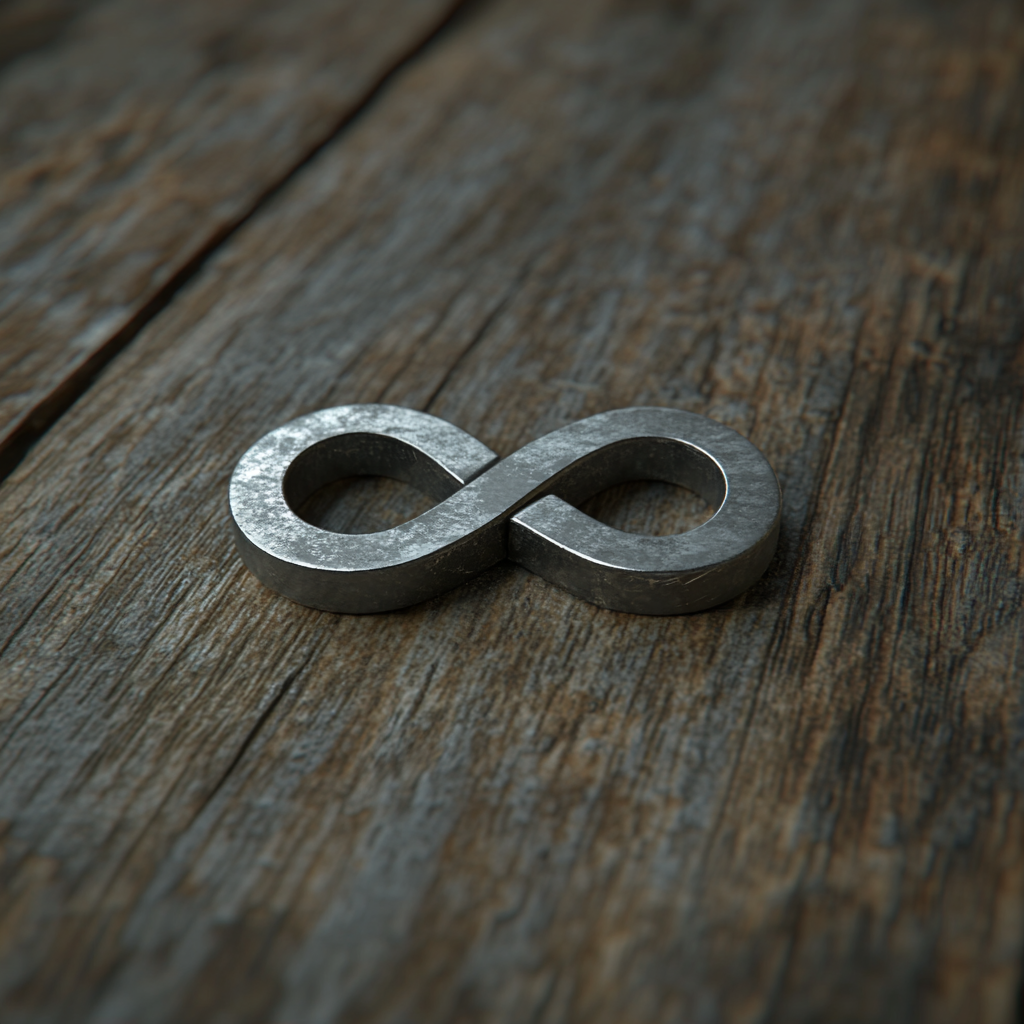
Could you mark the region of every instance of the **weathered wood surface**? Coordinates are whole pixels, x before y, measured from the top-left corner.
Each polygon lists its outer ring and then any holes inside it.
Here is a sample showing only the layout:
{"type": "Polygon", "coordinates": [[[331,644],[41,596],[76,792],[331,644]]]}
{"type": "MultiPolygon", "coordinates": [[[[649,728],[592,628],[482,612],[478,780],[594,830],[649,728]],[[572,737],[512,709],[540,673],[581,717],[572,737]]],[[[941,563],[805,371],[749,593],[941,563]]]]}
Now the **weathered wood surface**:
{"type": "Polygon", "coordinates": [[[1021,399],[1024,371],[1024,14],[1010,0],[928,5],[915,2],[519,3],[488,4],[403,73],[381,99],[233,238],[36,447],[1,490],[3,658],[3,1008],[10,1022],[667,1021],[1005,1022],[1014,1018],[1024,930],[1021,704],[1021,399]],[[227,529],[225,491],[232,464],[251,441],[291,416],[334,403],[382,399],[446,416],[503,454],[561,423],[617,405],[668,404],[711,414],[745,432],[769,455],[785,487],[784,534],[776,563],[748,594],[711,613],[664,620],[594,609],[509,565],[452,594],[402,613],[354,618],[307,611],[265,592],[238,564],[227,529]]]}
{"type": "Polygon", "coordinates": [[[0,471],[13,462],[187,275],[285,176],[336,130],[397,63],[432,34],[452,5],[440,0],[306,0],[276,5],[254,0],[93,0],[30,0],[0,7],[0,471]]]}

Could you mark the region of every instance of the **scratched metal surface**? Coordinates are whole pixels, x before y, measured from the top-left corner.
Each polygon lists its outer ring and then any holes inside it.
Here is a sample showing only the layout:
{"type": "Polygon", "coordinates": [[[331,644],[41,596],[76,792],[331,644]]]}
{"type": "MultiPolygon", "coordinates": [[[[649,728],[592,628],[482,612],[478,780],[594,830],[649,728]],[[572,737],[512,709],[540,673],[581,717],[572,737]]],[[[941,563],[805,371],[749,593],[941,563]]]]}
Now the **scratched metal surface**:
{"type": "Polygon", "coordinates": [[[238,548],[247,565],[268,587],[300,603],[327,611],[365,613],[395,610],[444,593],[509,557],[572,593],[601,606],[641,614],[677,614],[698,611],[735,597],[758,579],[773,556],[779,533],[780,495],[774,471],[756,448],[730,428],[683,410],[636,408],[610,411],[558,429],[499,461],[492,451],[452,425],[418,411],[380,404],[324,409],[277,428],[243,454],[231,477],[230,503],[238,548]],[[296,511],[317,489],[335,479],[356,475],[390,475],[438,492],[441,502],[410,521],[373,534],[347,535],[328,532],[300,518],[296,511]],[[697,530],[666,537],[635,537],[598,522],[562,499],[580,502],[628,479],[663,480],[697,492],[716,510],[697,530]]]}

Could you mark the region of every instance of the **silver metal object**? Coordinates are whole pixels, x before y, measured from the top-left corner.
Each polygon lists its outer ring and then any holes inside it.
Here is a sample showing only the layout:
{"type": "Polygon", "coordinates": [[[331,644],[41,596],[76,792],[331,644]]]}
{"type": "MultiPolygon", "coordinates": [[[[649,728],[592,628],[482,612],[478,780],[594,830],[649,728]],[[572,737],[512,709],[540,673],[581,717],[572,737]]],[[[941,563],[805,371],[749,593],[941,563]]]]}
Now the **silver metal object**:
{"type": "Polygon", "coordinates": [[[327,611],[365,613],[399,609],[450,590],[507,557],[585,600],[617,611],[663,615],[703,610],[737,596],[761,576],[775,552],[779,532],[780,490],[773,470],[758,448],[733,430],[698,414],[663,408],[629,408],[606,412],[565,426],[528,444],[503,460],[472,436],[443,420],[419,411],[384,405],[354,405],[322,410],[297,419],[265,435],[241,457],[230,482],[230,503],[236,543],[247,567],[268,587],[302,604],[327,611]],[[390,476],[409,483],[439,500],[437,505],[409,522],[378,533],[346,536],[305,523],[294,510],[321,485],[352,475],[390,476]],[[689,487],[718,509],[714,516],[696,529],[670,537],[627,534],[596,521],[572,506],[615,484],[647,478],[689,487]]]}

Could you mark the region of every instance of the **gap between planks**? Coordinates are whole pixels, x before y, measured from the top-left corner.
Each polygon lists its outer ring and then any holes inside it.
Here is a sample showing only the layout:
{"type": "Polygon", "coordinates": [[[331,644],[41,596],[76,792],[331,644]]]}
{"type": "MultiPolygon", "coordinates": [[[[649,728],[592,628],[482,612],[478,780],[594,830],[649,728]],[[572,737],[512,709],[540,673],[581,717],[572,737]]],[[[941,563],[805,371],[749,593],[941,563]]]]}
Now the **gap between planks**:
{"type": "Polygon", "coordinates": [[[379,73],[359,99],[283,173],[266,186],[242,212],[218,228],[125,323],[94,349],[87,358],[69,370],[60,381],[25,413],[5,437],[0,436],[0,485],[10,476],[32,448],[76,401],[87,392],[104,368],[134,340],[143,329],[155,319],[196,276],[216,252],[270,203],[327,147],[337,140],[370,110],[393,81],[411,64],[423,56],[437,40],[457,25],[469,11],[486,0],[454,0],[431,30],[419,37],[379,73]]]}

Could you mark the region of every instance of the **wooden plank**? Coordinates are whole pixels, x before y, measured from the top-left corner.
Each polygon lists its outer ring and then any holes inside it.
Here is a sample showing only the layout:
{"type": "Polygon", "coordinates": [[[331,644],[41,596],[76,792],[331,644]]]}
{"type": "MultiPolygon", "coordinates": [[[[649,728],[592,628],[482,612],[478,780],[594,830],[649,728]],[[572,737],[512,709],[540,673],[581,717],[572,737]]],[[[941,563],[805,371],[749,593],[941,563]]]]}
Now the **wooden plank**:
{"type": "Polygon", "coordinates": [[[284,177],[336,131],[388,73],[442,24],[453,5],[445,0],[386,0],[382,2],[315,0],[273,5],[254,0],[114,0],[86,3],[69,0],[6,4],[0,12],[0,476],[80,392],[108,359],[162,306],[210,250],[227,236],[284,177]]]}
{"type": "MultiPolygon", "coordinates": [[[[1021,513],[1024,166],[1024,15],[1008,0],[961,5],[737,2],[727,6],[523,1],[489,6],[398,79],[379,104],[240,232],[44,439],[0,491],[2,541],[4,895],[0,984],[7,1020],[434,1021],[1010,1021],[1022,954],[1021,513]],[[740,599],[704,615],[654,620],[597,610],[511,565],[408,612],[354,618],[307,611],[263,591],[235,558],[226,524],[225,489],[234,460],[258,435],[294,415],[333,403],[382,400],[431,409],[503,453],[566,421],[618,405],[667,404],[711,414],[748,434],[777,466],[786,494],[781,552],[764,580],[740,599]]],[[[392,489],[387,516],[410,506],[392,489]]]]}

